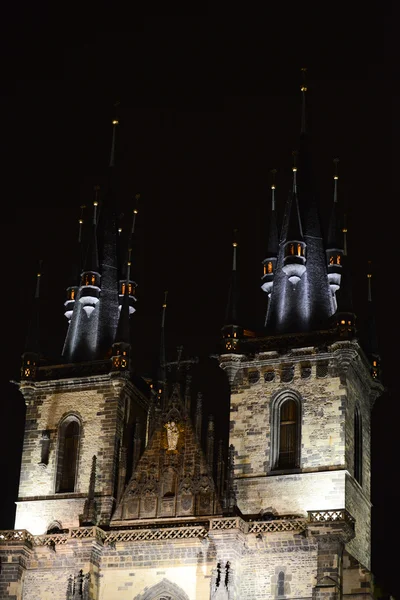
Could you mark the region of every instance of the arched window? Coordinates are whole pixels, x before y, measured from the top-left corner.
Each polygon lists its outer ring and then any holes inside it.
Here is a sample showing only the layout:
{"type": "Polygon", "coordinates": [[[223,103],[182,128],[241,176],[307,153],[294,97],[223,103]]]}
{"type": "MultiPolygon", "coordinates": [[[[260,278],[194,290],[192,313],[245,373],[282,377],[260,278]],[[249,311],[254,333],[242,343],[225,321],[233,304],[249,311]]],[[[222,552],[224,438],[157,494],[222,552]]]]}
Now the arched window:
{"type": "Polygon", "coordinates": [[[80,423],[76,416],[69,416],[61,424],[59,430],[59,442],[57,472],[57,484],[56,489],[58,493],[74,492],[75,488],[77,471],[79,446],[80,432],[80,423]]]}
{"type": "Polygon", "coordinates": [[[271,468],[274,470],[285,470],[296,469],[300,467],[301,409],[301,403],[299,397],[292,392],[286,392],[276,398],[271,407],[271,468]]]}
{"type": "Polygon", "coordinates": [[[356,480],[362,486],[362,430],[361,415],[358,407],[356,407],[354,413],[354,476],[356,480]]]}

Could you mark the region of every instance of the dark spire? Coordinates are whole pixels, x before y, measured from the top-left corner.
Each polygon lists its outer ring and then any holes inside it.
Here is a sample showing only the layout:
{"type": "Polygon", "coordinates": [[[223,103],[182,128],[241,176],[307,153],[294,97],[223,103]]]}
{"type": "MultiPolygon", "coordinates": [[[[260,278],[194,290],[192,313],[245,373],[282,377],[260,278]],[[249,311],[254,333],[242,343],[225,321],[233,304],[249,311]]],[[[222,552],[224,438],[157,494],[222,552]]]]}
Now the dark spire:
{"type": "Polygon", "coordinates": [[[233,249],[232,264],[231,280],[225,317],[225,325],[238,325],[238,300],[237,277],[237,249],[238,245],[237,240],[237,230],[234,230],[234,240],[232,244],[233,249]]]}
{"type": "Polygon", "coordinates": [[[21,375],[21,379],[35,379],[37,374],[37,369],[39,365],[40,357],[40,331],[39,308],[39,297],[40,289],[41,269],[42,261],[40,261],[37,275],[35,292],[30,322],[26,340],[24,353],[22,354],[21,375]]]}
{"type": "Polygon", "coordinates": [[[302,226],[299,209],[299,205],[297,191],[297,152],[293,150],[293,165],[292,170],[293,174],[292,187],[292,195],[291,202],[289,206],[288,223],[287,230],[284,242],[293,241],[303,241],[303,235],[302,226]]]}
{"type": "Polygon", "coordinates": [[[158,398],[162,405],[165,404],[166,388],[166,363],[165,340],[165,320],[167,304],[167,299],[168,291],[164,291],[164,301],[162,306],[161,323],[160,345],[159,358],[158,371],[157,375],[158,383],[158,398]]]}
{"type": "Polygon", "coordinates": [[[327,326],[335,308],[327,276],[326,257],[324,242],[322,237],[316,197],[314,191],[311,164],[310,137],[306,124],[305,99],[307,88],[305,81],[306,70],[302,69],[303,82],[301,86],[302,100],[302,112],[299,153],[294,153],[293,178],[293,185],[286,204],[276,265],[265,322],[268,334],[298,333],[316,331],[327,326]]]}
{"type": "Polygon", "coordinates": [[[75,258],[72,265],[70,284],[66,291],[66,299],[64,303],[64,316],[70,321],[73,311],[79,288],[80,278],[83,268],[82,233],[84,220],[83,217],[84,209],[86,208],[85,204],[80,206],[81,211],[79,220],[78,221],[79,226],[78,229],[78,243],[74,253],[75,258]]]}
{"type": "Polygon", "coordinates": [[[239,341],[243,334],[243,328],[238,323],[238,292],[237,269],[237,249],[238,245],[237,240],[237,229],[234,230],[233,253],[231,279],[225,317],[225,322],[222,329],[223,345],[225,351],[236,351],[239,347],[239,341]]]}
{"type": "Polygon", "coordinates": [[[84,272],[92,272],[99,273],[99,258],[98,254],[97,233],[97,220],[98,216],[99,196],[99,192],[100,188],[96,185],[94,189],[93,213],[92,222],[91,233],[89,239],[89,245],[87,251],[84,267],[84,272]]]}
{"type": "MultiPolygon", "coordinates": [[[[353,306],[352,287],[352,281],[351,262],[345,250],[341,259],[341,270],[340,287],[336,293],[337,310],[333,318],[335,321],[339,331],[342,336],[351,337],[355,335],[356,331],[356,317],[353,306]]],[[[347,233],[347,229],[345,226],[342,231],[343,233],[344,241],[343,245],[346,250],[347,244],[346,239],[347,233]]]]}
{"type": "Polygon", "coordinates": [[[344,248],[344,241],[342,231],[340,227],[338,211],[338,199],[337,195],[338,189],[338,164],[339,160],[337,157],[334,161],[334,181],[333,202],[327,238],[326,253],[328,279],[331,290],[335,311],[337,301],[336,294],[341,285],[342,267],[344,248]]]}
{"type": "Polygon", "coordinates": [[[114,167],[115,166],[116,158],[116,142],[117,128],[119,124],[118,116],[117,115],[118,107],[120,103],[118,100],[114,105],[115,111],[115,116],[112,122],[113,126],[112,140],[109,165],[110,167],[114,167]]]}
{"type": "Polygon", "coordinates": [[[327,239],[327,249],[343,249],[343,240],[341,234],[342,231],[340,225],[340,221],[338,213],[338,167],[339,159],[335,157],[334,161],[334,179],[333,202],[329,224],[327,239]]]}
{"type": "Polygon", "coordinates": [[[368,265],[367,280],[368,284],[367,305],[367,314],[365,326],[366,331],[365,338],[365,351],[371,363],[371,373],[374,378],[380,378],[380,367],[381,361],[379,353],[377,331],[375,317],[375,308],[372,299],[372,264],[369,260],[368,265]]]}
{"type": "Polygon", "coordinates": [[[120,280],[119,285],[119,303],[122,304],[126,286],[128,287],[129,295],[129,314],[133,314],[136,310],[134,306],[137,300],[136,295],[136,290],[137,284],[131,277],[132,270],[131,268],[133,248],[133,241],[135,230],[136,221],[138,213],[137,204],[141,194],[136,194],[135,199],[136,203],[133,212],[132,224],[128,240],[128,252],[129,258],[126,262],[126,265],[130,262],[129,275],[128,273],[128,269],[125,265],[125,279],[120,280]]]}
{"type": "Polygon", "coordinates": [[[41,273],[42,261],[39,261],[39,267],[36,278],[36,284],[33,305],[32,314],[25,345],[25,352],[28,352],[40,355],[40,322],[39,305],[40,289],[41,273]]]}
{"type": "Polygon", "coordinates": [[[301,68],[302,75],[302,79],[303,79],[301,87],[302,97],[302,104],[301,127],[301,134],[304,135],[307,133],[306,130],[306,94],[307,90],[306,79],[306,75],[307,69],[305,68],[301,68]]]}
{"type": "Polygon", "coordinates": [[[129,307],[129,284],[130,278],[131,256],[131,250],[128,251],[127,270],[127,275],[123,298],[120,313],[117,330],[115,338],[115,343],[119,343],[122,342],[126,344],[130,344],[130,323],[129,318],[130,314],[129,307]]]}
{"type": "Polygon", "coordinates": [[[275,177],[277,170],[272,168],[271,173],[272,177],[271,192],[271,208],[269,228],[268,242],[267,247],[267,257],[276,257],[278,252],[279,244],[279,234],[278,229],[276,208],[275,189],[276,191],[275,177]]]}
{"type": "Polygon", "coordinates": [[[270,298],[270,296],[273,285],[273,281],[275,273],[279,246],[279,237],[276,214],[275,193],[276,186],[275,185],[275,179],[276,169],[272,169],[271,172],[272,176],[271,193],[271,206],[268,241],[267,246],[267,253],[262,263],[263,265],[263,273],[261,286],[262,290],[266,292],[270,298]]]}

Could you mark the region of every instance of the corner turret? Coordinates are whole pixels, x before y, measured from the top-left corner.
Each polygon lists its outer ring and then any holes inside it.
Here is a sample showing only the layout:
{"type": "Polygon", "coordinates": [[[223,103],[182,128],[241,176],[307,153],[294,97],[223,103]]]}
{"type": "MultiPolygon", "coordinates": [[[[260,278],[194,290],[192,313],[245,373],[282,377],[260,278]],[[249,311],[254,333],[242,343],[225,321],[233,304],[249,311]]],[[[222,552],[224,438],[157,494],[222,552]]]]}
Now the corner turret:
{"type": "Polygon", "coordinates": [[[273,179],[271,187],[271,197],[272,195],[269,233],[266,258],[262,261],[263,267],[263,272],[261,288],[270,298],[277,264],[277,260],[279,245],[279,239],[276,213],[275,194],[275,180],[276,168],[271,171],[273,179]]]}

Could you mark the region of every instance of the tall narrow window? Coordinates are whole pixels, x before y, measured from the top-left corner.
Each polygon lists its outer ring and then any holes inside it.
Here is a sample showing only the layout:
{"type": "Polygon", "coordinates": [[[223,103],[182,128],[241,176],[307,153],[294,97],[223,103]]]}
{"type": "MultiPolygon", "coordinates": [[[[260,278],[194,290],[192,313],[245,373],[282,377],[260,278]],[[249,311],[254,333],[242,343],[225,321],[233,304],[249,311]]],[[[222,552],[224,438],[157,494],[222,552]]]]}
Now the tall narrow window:
{"type": "Polygon", "coordinates": [[[279,452],[279,457],[278,466],[283,469],[292,468],[296,466],[297,431],[297,407],[294,400],[287,400],[281,405],[280,416],[280,429],[279,452]]]}
{"type": "Polygon", "coordinates": [[[80,425],[76,418],[70,419],[63,422],[59,431],[59,446],[58,467],[57,471],[58,479],[57,492],[71,492],[75,491],[75,486],[77,470],[78,454],[80,431],[80,425]]]}
{"type": "Polygon", "coordinates": [[[291,391],[286,391],[276,397],[271,406],[271,470],[283,470],[298,469],[300,466],[301,430],[301,401],[297,394],[291,391]]]}
{"type": "Polygon", "coordinates": [[[354,476],[356,480],[362,486],[362,428],[361,417],[359,409],[356,406],[354,413],[354,476]]]}

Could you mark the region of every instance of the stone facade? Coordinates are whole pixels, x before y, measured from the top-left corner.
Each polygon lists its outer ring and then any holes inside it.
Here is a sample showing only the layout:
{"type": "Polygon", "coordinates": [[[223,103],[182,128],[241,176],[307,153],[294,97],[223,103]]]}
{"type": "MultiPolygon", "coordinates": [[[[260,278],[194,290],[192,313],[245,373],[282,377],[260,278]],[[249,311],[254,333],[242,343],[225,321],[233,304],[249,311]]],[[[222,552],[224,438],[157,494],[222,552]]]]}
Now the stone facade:
{"type": "Polygon", "coordinates": [[[327,593],[335,597],[338,585],[343,585],[349,595],[357,591],[364,599],[371,591],[368,572],[347,554],[342,578],[337,558],[344,541],[353,535],[353,524],[346,513],[335,514],[319,513],[320,521],[311,515],[301,519],[280,519],[249,523],[237,517],[207,519],[196,525],[180,522],[172,529],[160,528],[105,531],[98,528],[73,528],[67,533],[32,537],[28,532],[18,532],[19,540],[13,532],[3,532],[2,549],[7,550],[10,560],[5,565],[1,598],[25,598],[31,600],[63,600],[67,598],[84,598],[134,600],[169,598],[180,600],[231,598],[239,599],[314,598],[327,593]],[[67,594],[79,577],[82,570],[82,590],[75,596],[67,594]],[[23,586],[17,587],[18,574],[23,586]]]}
{"type": "Polygon", "coordinates": [[[123,377],[105,375],[77,379],[41,381],[22,384],[21,390],[25,397],[27,408],[18,500],[16,516],[16,529],[26,529],[35,534],[43,534],[54,520],[66,528],[79,526],[89,488],[93,459],[96,455],[95,490],[98,516],[97,523],[109,522],[114,501],[120,448],[126,432],[132,432],[135,419],[140,418],[144,424],[147,418],[147,399],[123,377]],[[57,472],[60,460],[60,425],[70,417],[76,418],[80,425],[75,487],[72,492],[62,493],[57,488],[57,472]],[[42,461],[43,431],[49,437],[49,444],[46,461],[42,461]]]}

